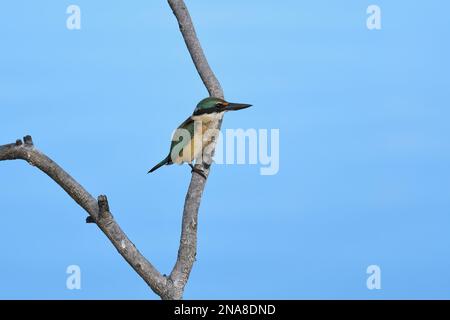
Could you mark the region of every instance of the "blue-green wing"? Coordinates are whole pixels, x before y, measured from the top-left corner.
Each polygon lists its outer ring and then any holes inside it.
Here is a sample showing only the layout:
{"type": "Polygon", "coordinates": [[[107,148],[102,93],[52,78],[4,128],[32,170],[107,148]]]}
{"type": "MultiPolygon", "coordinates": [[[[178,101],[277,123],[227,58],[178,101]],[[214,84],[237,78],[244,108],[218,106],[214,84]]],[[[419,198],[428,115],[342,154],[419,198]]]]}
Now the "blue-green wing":
{"type": "Polygon", "coordinates": [[[190,117],[184,121],[176,130],[173,135],[169,153],[169,158],[170,156],[172,151],[175,146],[180,150],[181,150],[191,142],[192,138],[194,135],[194,120],[190,117]],[[179,131],[179,130],[183,130],[184,131],[179,131]]]}

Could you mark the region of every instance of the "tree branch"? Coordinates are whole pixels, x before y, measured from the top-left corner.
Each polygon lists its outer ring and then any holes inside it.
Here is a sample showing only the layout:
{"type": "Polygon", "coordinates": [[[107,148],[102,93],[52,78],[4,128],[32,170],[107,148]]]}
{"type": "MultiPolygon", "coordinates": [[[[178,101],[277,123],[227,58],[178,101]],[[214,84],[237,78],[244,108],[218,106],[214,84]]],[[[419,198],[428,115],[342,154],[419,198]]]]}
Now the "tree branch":
{"type": "MultiPolygon", "coordinates": [[[[191,180],[186,196],[182,221],[182,231],[177,261],[170,275],[170,280],[173,282],[175,291],[175,298],[181,299],[187,282],[195,260],[197,249],[197,236],[198,214],[202,196],[206,183],[206,179],[197,174],[193,174],[191,180]]],[[[179,24],[180,30],[195,66],[202,80],[210,95],[215,97],[222,98],[224,97],[223,91],[220,84],[209,65],[196,34],[190,15],[183,0],[167,0],[179,24]]],[[[207,177],[209,176],[209,165],[199,164],[195,165],[201,168],[207,177]]],[[[222,121],[220,118],[217,122],[212,124],[212,129],[220,129],[222,121]]],[[[210,150],[211,154],[204,154],[204,158],[211,159],[215,148],[215,142],[213,146],[210,150]]]]}
{"type": "Polygon", "coordinates": [[[209,65],[196,34],[189,12],[183,0],[167,0],[178,22],[180,30],[195,66],[203,82],[210,95],[214,97],[223,98],[224,94],[220,84],[209,65]]]}
{"type": "MultiPolygon", "coordinates": [[[[97,200],[90,194],[75,180],[57,164],[47,156],[34,147],[31,136],[27,136],[22,140],[17,140],[16,143],[0,146],[0,161],[7,160],[25,160],[31,165],[36,167],[46,174],[65,190],[69,196],[85,210],[89,215],[85,222],[95,223],[108,238],[120,254],[151,288],[157,294],[163,299],[181,299],[196,257],[197,245],[197,233],[198,215],[202,194],[207,180],[197,174],[193,174],[186,196],[183,213],[181,237],[177,260],[169,277],[164,276],[140,253],[115,221],[110,211],[107,198],[103,195],[99,196],[97,200]]],[[[223,98],[223,92],[220,84],[209,66],[198,39],[189,13],[183,0],[167,0],[178,22],[181,32],[196,68],[206,88],[211,96],[223,98]]],[[[197,164],[205,173],[206,178],[209,174],[209,164],[197,164]]],[[[220,129],[222,118],[211,126],[216,129],[220,129]]],[[[207,151],[211,154],[203,156],[211,158],[214,152],[214,143],[212,148],[207,151]]]]}
{"type": "Polygon", "coordinates": [[[117,250],[130,265],[152,289],[156,293],[164,299],[171,298],[173,290],[171,283],[155,269],[153,265],[140,253],[115,221],[112,215],[109,211],[109,207],[106,196],[100,195],[96,201],[90,193],[89,193],[63,169],[46,155],[35,148],[31,136],[25,136],[23,142],[17,139],[16,143],[0,146],[0,161],[9,160],[25,160],[31,165],[36,167],[46,174],[65,190],[69,196],[83,208],[89,214],[90,220],[96,223],[101,230],[108,238],[117,250]]]}

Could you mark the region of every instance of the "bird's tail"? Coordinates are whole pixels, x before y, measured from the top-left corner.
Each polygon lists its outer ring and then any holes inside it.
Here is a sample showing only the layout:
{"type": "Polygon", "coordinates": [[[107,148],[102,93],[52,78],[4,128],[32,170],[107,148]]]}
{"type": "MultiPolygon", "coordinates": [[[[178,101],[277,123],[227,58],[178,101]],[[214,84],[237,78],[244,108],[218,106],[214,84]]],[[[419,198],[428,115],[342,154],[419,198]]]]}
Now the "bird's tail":
{"type": "Polygon", "coordinates": [[[171,156],[168,156],[160,162],[147,172],[150,173],[169,163],[170,157],[171,156]]]}

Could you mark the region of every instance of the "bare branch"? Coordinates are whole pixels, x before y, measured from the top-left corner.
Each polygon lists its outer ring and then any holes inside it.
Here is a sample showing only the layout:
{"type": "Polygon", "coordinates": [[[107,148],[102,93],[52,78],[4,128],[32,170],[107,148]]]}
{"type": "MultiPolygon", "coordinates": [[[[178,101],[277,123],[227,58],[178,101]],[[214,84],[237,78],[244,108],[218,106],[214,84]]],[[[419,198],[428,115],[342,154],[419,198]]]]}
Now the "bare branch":
{"type": "Polygon", "coordinates": [[[106,196],[99,196],[97,200],[89,193],[65,171],[57,164],[47,156],[34,147],[33,142],[30,136],[26,136],[23,142],[17,139],[16,143],[0,146],[0,161],[7,160],[25,160],[31,165],[36,167],[46,174],[65,190],[69,196],[77,202],[88,214],[91,222],[95,222],[112,243],[117,250],[130,265],[143,279],[151,288],[152,290],[164,299],[168,299],[173,295],[173,291],[171,283],[153,267],[151,263],[137,250],[135,246],[117,224],[109,210],[109,206],[106,196]]]}
{"type": "Polygon", "coordinates": [[[0,147],[0,160],[12,160],[21,159],[27,161],[31,165],[37,167],[51,178],[59,185],[84,209],[95,219],[97,214],[97,204],[95,199],[77,182],[53,161],[34,147],[31,136],[25,136],[23,144],[21,140],[17,140],[16,143],[0,147]]]}
{"type": "MultiPolygon", "coordinates": [[[[65,190],[89,215],[85,222],[96,223],[121,255],[152,289],[156,293],[163,299],[181,299],[196,257],[197,245],[197,234],[198,212],[203,191],[207,180],[197,174],[193,174],[190,183],[185,200],[182,222],[182,230],[177,260],[171,273],[168,278],[160,274],[146,258],[140,253],[115,221],[110,211],[106,196],[100,195],[97,200],[55,162],[35,148],[31,136],[26,136],[23,142],[17,139],[16,143],[0,146],[0,161],[21,159],[38,168],[45,173],[65,190]]],[[[211,96],[223,98],[223,92],[219,82],[212,71],[207,61],[195,32],[189,13],[183,0],[167,0],[179,23],[179,27],[196,68],[206,88],[211,96]]],[[[206,178],[209,174],[209,164],[197,164],[205,173],[206,178]]],[[[211,126],[215,129],[220,129],[222,118],[211,126]]],[[[211,159],[214,150],[214,146],[204,158],[211,159]]]]}
{"type": "MultiPolygon", "coordinates": [[[[191,180],[186,196],[182,221],[182,231],[178,253],[177,261],[170,275],[170,279],[173,283],[175,291],[175,299],[181,299],[196,257],[197,247],[197,235],[198,213],[204,188],[207,180],[197,174],[193,174],[191,180]]],[[[206,88],[211,96],[222,98],[224,97],[223,91],[219,82],[210,67],[198,39],[189,13],[183,0],[167,0],[179,24],[179,27],[195,66],[206,88]]],[[[196,167],[201,167],[207,178],[209,174],[209,165],[197,164],[196,167]]],[[[220,129],[222,120],[216,122],[211,129],[220,129]]],[[[211,159],[215,146],[212,147],[211,154],[204,155],[204,158],[211,159]]]]}
{"type": "Polygon", "coordinates": [[[224,94],[220,84],[210,67],[198,39],[188,10],[183,0],[167,0],[174,14],[178,21],[180,30],[195,66],[202,80],[210,95],[214,97],[223,98],[224,94]]]}

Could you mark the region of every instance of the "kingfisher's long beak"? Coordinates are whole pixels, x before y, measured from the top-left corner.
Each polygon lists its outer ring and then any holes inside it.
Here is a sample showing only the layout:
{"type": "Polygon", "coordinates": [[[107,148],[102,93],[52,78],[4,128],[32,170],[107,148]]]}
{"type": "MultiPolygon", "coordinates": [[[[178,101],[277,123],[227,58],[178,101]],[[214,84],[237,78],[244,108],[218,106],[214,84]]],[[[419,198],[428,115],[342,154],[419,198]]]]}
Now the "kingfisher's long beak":
{"type": "Polygon", "coordinates": [[[232,111],[239,110],[251,107],[253,105],[249,104],[232,103],[228,103],[225,107],[224,111],[232,111]]]}

